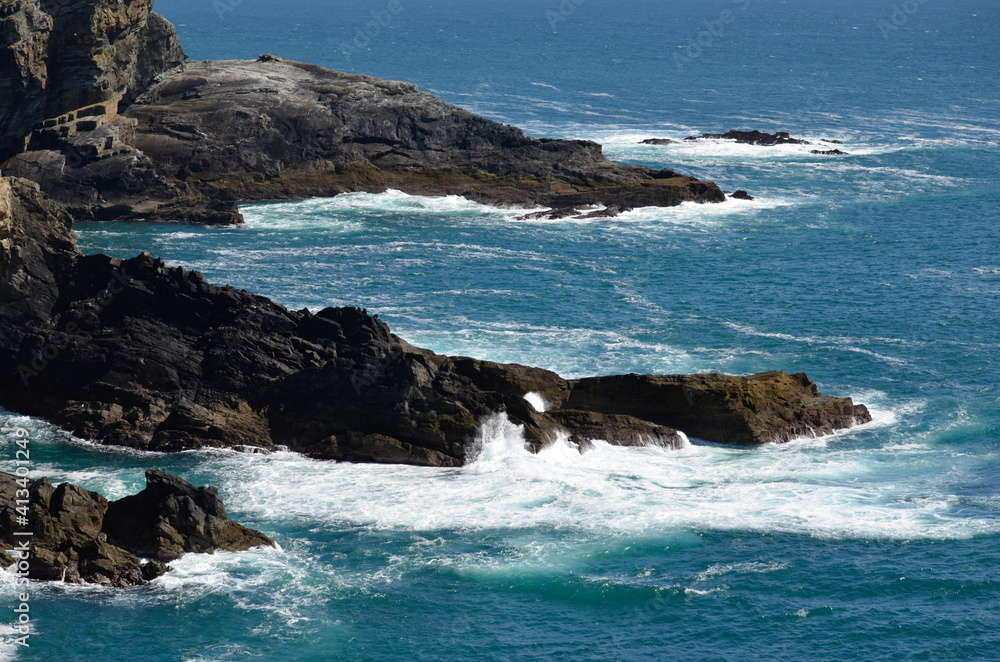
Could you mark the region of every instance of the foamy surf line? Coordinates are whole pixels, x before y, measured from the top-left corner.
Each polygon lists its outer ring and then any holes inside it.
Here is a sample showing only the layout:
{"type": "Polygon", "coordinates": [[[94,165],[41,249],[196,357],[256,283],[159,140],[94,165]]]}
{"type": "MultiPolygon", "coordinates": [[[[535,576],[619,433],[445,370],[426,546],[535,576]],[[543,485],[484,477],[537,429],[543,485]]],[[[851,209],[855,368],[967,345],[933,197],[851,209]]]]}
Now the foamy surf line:
{"type": "Polygon", "coordinates": [[[411,195],[395,189],[390,189],[382,193],[346,193],[328,198],[313,198],[299,201],[259,203],[246,204],[240,208],[248,226],[267,228],[284,225],[288,223],[312,220],[329,220],[339,214],[348,214],[361,212],[390,214],[395,213],[444,215],[471,214],[514,216],[542,210],[542,207],[505,207],[482,204],[457,195],[441,196],[429,196],[411,195]]]}
{"type": "MultiPolygon", "coordinates": [[[[554,226],[563,225],[605,225],[626,224],[639,226],[649,224],[700,225],[715,223],[731,218],[754,216],[764,211],[793,206],[806,202],[810,199],[804,196],[800,200],[784,197],[767,197],[761,196],[752,201],[730,198],[718,203],[701,203],[686,201],[678,205],[666,207],[641,207],[622,212],[612,217],[584,217],[590,210],[581,210],[581,214],[554,219],[548,218],[525,218],[513,217],[512,221],[520,224],[554,226]]],[[[605,205],[596,205],[594,209],[603,210],[605,205]]]]}
{"type": "MultiPolygon", "coordinates": [[[[483,422],[479,433],[480,451],[473,463],[457,469],[327,463],[289,454],[209,459],[206,467],[219,477],[224,498],[238,505],[250,524],[266,532],[275,528],[298,530],[363,530],[461,534],[492,532],[571,531],[582,541],[610,536],[623,539],[653,538],[694,530],[779,532],[828,539],[957,539],[1000,530],[996,519],[969,517],[944,490],[928,491],[928,483],[954,462],[946,453],[928,453],[928,449],[900,450],[899,445],[812,443],[750,448],[696,444],[677,450],[617,447],[599,441],[585,455],[566,443],[555,443],[535,455],[526,450],[522,430],[499,415],[483,422]]],[[[889,414],[867,429],[884,436],[878,426],[892,425],[889,414]]]]}

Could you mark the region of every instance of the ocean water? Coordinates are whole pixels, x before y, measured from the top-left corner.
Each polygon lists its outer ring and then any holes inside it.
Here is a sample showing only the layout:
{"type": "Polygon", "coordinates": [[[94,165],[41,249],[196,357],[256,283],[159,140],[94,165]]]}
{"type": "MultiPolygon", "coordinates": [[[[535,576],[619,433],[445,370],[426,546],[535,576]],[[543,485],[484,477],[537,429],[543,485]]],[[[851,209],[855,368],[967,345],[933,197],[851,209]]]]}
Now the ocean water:
{"type": "MultiPolygon", "coordinates": [[[[520,211],[394,192],[245,206],[246,226],[234,228],[126,223],[78,226],[82,250],[130,257],[143,250],[296,308],[356,304],[378,313],[402,337],[437,351],[538,365],[572,376],[629,372],[805,370],[827,393],[852,396],[872,407],[874,423],[831,436],[751,449],[692,442],[681,450],[598,448],[582,457],[558,445],[536,456],[524,452],[518,430],[499,417],[482,421],[483,453],[471,467],[442,469],[324,463],[289,454],[249,455],[216,451],[145,455],[84,443],[41,422],[6,413],[0,422],[31,429],[36,472],[119,497],[141,489],[146,468],[160,468],[219,489],[233,517],[276,538],[281,549],[182,558],[169,575],[141,589],[122,591],[71,585],[35,586],[32,648],[1,652],[15,660],[331,660],[994,660],[1000,657],[1000,319],[1000,73],[1000,13],[995,2],[718,0],[701,3],[587,0],[289,2],[159,0],[156,7],[177,25],[193,58],[253,58],[263,52],[411,82],[461,106],[543,136],[596,139],[613,159],[679,170],[752,192],[757,200],[631,211],[611,220],[518,221],[520,211]],[[716,141],[661,147],[638,145],[644,139],[733,129],[785,130],[812,141],[840,140],[850,156],[822,157],[801,146],[761,148],[716,141]]],[[[0,589],[12,602],[15,589],[0,576],[0,589]]]]}

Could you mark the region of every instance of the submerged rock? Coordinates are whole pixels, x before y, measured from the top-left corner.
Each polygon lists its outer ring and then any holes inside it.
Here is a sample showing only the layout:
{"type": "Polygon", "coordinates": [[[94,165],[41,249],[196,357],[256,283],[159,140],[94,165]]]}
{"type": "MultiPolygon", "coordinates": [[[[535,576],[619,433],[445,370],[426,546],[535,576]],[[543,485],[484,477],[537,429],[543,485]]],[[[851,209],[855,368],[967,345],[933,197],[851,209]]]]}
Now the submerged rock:
{"type": "Polygon", "coordinates": [[[212,285],[199,273],[170,267],[146,253],[128,260],[78,253],[68,217],[30,182],[6,178],[0,186],[0,406],[47,419],[83,438],[146,450],[171,451],[208,447],[272,449],[280,445],[317,457],[347,461],[452,466],[463,465],[482,419],[501,411],[524,429],[527,445],[537,450],[567,434],[631,445],[640,439],[671,446],[677,429],[712,442],[762,443],[827,432],[869,420],[865,409],[846,398],[823,398],[806,376],[777,372],[745,378],[719,375],[605,377],[569,382],[550,370],[437,355],[398,339],[382,321],[355,307],[294,312],[250,292],[212,285]],[[550,407],[540,413],[523,397],[537,393],[550,407]]]}
{"type": "Polygon", "coordinates": [[[810,153],[816,155],[849,155],[849,153],[843,151],[838,149],[824,151],[822,150],[811,150],[810,153]]]}
{"type": "Polygon", "coordinates": [[[111,502],[101,495],[67,483],[54,487],[47,478],[31,480],[0,472],[0,541],[6,551],[0,551],[0,564],[5,568],[17,563],[23,576],[40,580],[106,584],[121,587],[145,584],[171,569],[160,561],[174,560],[186,552],[238,551],[275,544],[267,536],[230,521],[214,488],[195,488],[188,482],[163,472],[148,471],[146,490],[134,496],[111,502]],[[28,538],[14,534],[29,530],[34,534],[28,538]],[[27,538],[30,553],[19,549],[27,538]]]}
{"type": "Polygon", "coordinates": [[[677,144],[681,144],[677,141],[672,139],[660,138],[651,138],[640,141],[640,144],[663,146],[677,144]]]}
{"type": "Polygon", "coordinates": [[[699,136],[690,136],[684,139],[690,141],[709,139],[723,139],[734,140],[739,143],[763,146],[771,146],[785,144],[792,144],[811,145],[808,141],[793,138],[786,132],[778,132],[771,134],[756,130],[747,131],[732,130],[723,134],[714,134],[706,133],[699,136]]]}

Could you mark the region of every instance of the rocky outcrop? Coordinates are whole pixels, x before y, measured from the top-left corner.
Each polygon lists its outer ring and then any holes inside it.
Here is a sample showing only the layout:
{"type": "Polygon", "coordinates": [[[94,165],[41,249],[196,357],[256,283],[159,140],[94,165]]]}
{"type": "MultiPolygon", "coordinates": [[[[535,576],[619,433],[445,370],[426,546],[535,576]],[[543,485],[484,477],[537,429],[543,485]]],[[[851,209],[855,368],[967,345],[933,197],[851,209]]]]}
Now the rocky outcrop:
{"type": "Polygon", "coordinates": [[[622,165],[606,160],[599,144],[585,141],[538,140],[525,136],[521,130],[479,117],[418,90],[413,84],[343,73],[267,55],[256,61],[183,62],[184,56],[171,25],[151,11],[152,0],[72,0],[52,6],[39,0],[9,0],[0,9],[0,79],[0,95],[12,101],[0,109],[0,160],[6,173],[31,179],[79,220],[146,219],[228,224],[241,222],[237,201],[331,196],[348,191],[382,192],[392,187],[413,194],[458,195],[489,204],[570,208],[603,205],[607,214],[639,206],[673,206],[685,201],[720,202],[725,198],[716,185],[669,171],[622,165]]]}
{"type": "MultiPolygon", "coordinates": [[[[4,0],[0,5],[0,85],[0,97],[4,102],[0,108],[0,162],[25,149],[26,141],[43,120],[51,117],[68,130],[77,122],[77,110],[120,99],[126,106],[163,72],[180,64],[185,58],[172,25],[151,11],[153,0],[70,0],[56,3],[39,0],[4,0]]],[[[88,130],[89,123],[76,124],[82,131],[88,130]]]]}
{"type": "Polygon", "coordinates": [[[769,442],[786,442],[794,438],[819,436],[872,420],[865,405],[854,405],[850,398],[833,398],[822,395],[815,384],[803,373],[790,374],[781,370],[743,377],[715,374],[673,376],[655,375],[631,375],[600,377],[569,382],[570,395],[563,406],[611,414],[623,414],[656,424],[672,426],[700,439],[747,445],[769,442]]]}
{"type": "Polygon", "coordinates": [[[54,487],[46,477],[33,480],[0,472],[0,540],[5,551],[0,551],[0,565],[6,568],[16,563],[23,576],[40,580],[106,584],[121,587],[145,584],[170,570],[163,562],[174,560],[186,552],[210,553],[219,550],[238,551],[275,544],[267,536],[230,521],[214,488],[195,488],[186,481],[162,472],[148,471],[146,489],[134,496],[111,502],[101,495],[67,483],[54,487]],[[31,531],[31,537],[17,534],[31,531]]]}
{"type": "Polygon", "coordinates": [[[663,138],[651,138],[640,141],[640,144],[660,146],[664,146],[676,144],[680,144],[680,142],[675,140],[663,138]]]}
{"type": "Polygon", "coordinates": [[[438,355],[401,341],[381,320],[353,307],[294,312],[250,292],[212,285],[199,273],[170,267],[146,253],[129,260],[81,255],[74,246],[68,218],[29,182],[2,178],[0,188],[0,350],[0,406],[48,419],[83,438],[141,449],[171,451],[207,447],[287,447],[317,457],[349,461],[454,466],[463,464],[481,421],[499,411],[524,428],[527,444],[536,450],[568,433],[576,439],[600,438],[612,443],[674,445],[677,429],[709,441],[759,443],[832,430],[868,420],[866,412],[846,398],[823,398],[805,376],[774,373],[746,378],[711,375],[680,377],[630,376],[568,381],[547,370],[438,355]],[[539,412],[523,396],[537,392],[550,406],[539,412]]]}
{"type": "Polygon", "coordinates": [[[756,130],[748,131],[732,130],[723,134],[714,134],[706,133],[699,136],[690,136],[684,139],[690,141],[709,139],[720,139],[733,140],[739,143],[762,146],[770,146],[786,144],[811,145],[808,141],[793,138],[786,132],[778,132],[771,134],[756,130]]]}
{"type": "Polygon", "coordinates": [[[211,553],[217,550],[239,551],[262,546],[273,546],[273,541],[262,533],[247,528],[229,519],[224,505],[214,487],[197,488],[187,481],[161,471],[146,471],[147,486],[141,493],[110,503],[102,525],[109,542],[142,556],[165,562],[173,561],[188,552],[211,553]]]}
{"type": "Polygon", "coordinates": [[[731,198],[749,201],[753,201],[755,198],[748,193],[747,191],[743,190],[737,190],[730,195],[731,198]]]}

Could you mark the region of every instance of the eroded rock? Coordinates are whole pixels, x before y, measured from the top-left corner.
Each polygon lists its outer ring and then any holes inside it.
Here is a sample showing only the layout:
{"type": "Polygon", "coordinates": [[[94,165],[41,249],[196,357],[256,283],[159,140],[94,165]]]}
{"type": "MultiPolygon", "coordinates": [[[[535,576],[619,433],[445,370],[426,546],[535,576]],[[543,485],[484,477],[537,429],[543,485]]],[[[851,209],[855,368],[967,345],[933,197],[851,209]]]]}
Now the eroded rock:
{"type": "Polygon", "coordinates": [[[351,308],[292,311],[250,292],[212,285],[199,273],[170,267],[146,253],[129,260],[79,254],[65,215],[28,182],[0,178],[0,238],[0,262],[7,265],[0,286],[0,406],[45,418],[85,439],[148,450],[171,451],[209,447],[274,449],[277,445],[331,460],[457,466],[464,463],[482,420],[500,411],[524,429],[527,446],[537,450],[569,433],[576,438],[593,437],[624,444],[655,437],[670,445],[675,429],[709,441],[750,444],[823,433],[869,420],[865,409],[846,398],[822,397],[806,376],[775,372],[743,378],[719,375],[606,377],[568,381],[548,370],[439,355],[408,344],[367,311],[351,308]],[[536,392],[550,407],[542,413],[523,398],[536,392]]]}
{"type": "Polygon", "coordinates": [[[163,472],[148,471],[146,489],[134,496],[111,502],[101,495],[67,483],[54,487],[46,477],[33,480],[0,472],[0,541],[5,551],[0,551],[0,564],[5,568],[17,564],[12,570],[32,579],[78,583],[94,583],[122,587],[145,584],[171,570],[162,562],[174,560],[186,552],[210,553],[219,550],[238,551],[275,544],[266,536],[229,520],[214,488],[196,488],[186,481],[163,472]],[[15,534],[26,530],[34,534],[28,537],[15,534]]]}

